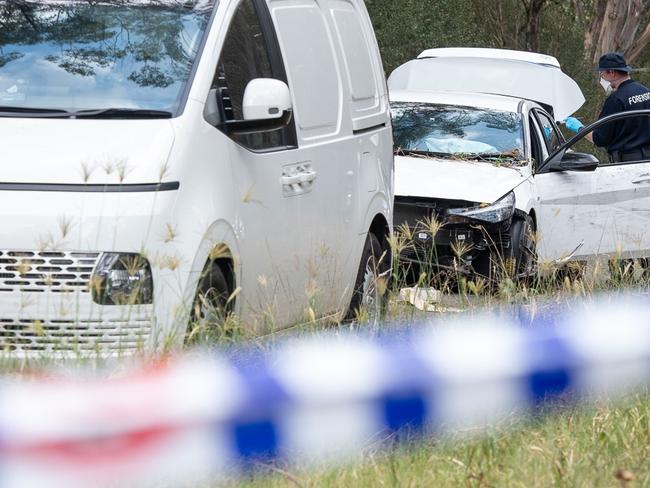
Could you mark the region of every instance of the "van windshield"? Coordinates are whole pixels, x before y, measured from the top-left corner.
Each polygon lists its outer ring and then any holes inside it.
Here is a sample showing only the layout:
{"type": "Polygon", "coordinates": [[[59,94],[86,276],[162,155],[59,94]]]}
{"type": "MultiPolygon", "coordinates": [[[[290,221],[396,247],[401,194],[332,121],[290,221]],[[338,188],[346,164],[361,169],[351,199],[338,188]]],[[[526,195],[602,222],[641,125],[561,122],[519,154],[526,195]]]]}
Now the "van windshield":
{"type": "Polygon", "coordinates": [[[136,113],[173,116],[179,108],[213,8],[217,0],[186,1],[182,0],[63,0],[34,2],[25,0],[0,0],[0,115],[6,117],[26,113],[44,116],[91,110],[96,114],[136,113]]]}
{"type": "Polygon", "coordinates": [[[523,127],[521,116],[514,112],[449,105],[403,102],[395,102],[390,104],[392,109],[394,144],[396,151],[409,152],[416,152],[433,155],[454,157],[462,155],[466,157],[488,158],[493,157],[519,159],[524,158],[523,135],[523,127]]]}

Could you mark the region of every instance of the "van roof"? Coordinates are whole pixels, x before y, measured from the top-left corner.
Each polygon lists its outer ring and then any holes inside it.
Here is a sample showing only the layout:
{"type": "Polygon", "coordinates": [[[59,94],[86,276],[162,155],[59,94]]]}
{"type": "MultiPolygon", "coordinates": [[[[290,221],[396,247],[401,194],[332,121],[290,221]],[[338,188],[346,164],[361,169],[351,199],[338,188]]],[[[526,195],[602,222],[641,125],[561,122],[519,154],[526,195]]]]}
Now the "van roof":
{"type": "Polygon", "coordinates": [[[514,112],[518,112],[521,99],[507,96],[468,92],[437,92],[423,91],[401,90],[395,90],[390,92],[390,102],[412,102],[434,104],[471,107],[502,111],[514,112]]]}
{"type": "Polygon", "coordinates": [[[424,50],[418,57],[418,59],[431,58],[477,58],[496,59],[516,61],[521,61],[560,68],[560,63],[555,57],[548,55],[537,53],[503,49],[477,48],[436,48],[424,50]]]}

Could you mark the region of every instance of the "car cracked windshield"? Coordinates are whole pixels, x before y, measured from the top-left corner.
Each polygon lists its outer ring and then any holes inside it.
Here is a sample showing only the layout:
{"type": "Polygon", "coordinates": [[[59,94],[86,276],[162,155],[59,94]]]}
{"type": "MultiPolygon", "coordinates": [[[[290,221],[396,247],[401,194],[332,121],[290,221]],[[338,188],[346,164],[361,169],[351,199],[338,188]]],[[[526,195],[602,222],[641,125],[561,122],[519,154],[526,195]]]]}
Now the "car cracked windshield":
{"type": "Polygon", "coordinates": [[[524,158],[523,137],[523,127],[520,115],[512,112],[446,105],[400,102],[391,103],[392,109],[394,146],[396,153],[407,154],[411,153],[461,159],[501,159],[520,160],[524,158]]]}
{"type": "Polygon", "coordinates": [[[69,0],[46,2],[0,1],[0,117],[59,117],[73,116],[96,117],[170,117],[176,114],[182,100],[215,0],[189,1],[160,0],[88,1],[69,0]]]}

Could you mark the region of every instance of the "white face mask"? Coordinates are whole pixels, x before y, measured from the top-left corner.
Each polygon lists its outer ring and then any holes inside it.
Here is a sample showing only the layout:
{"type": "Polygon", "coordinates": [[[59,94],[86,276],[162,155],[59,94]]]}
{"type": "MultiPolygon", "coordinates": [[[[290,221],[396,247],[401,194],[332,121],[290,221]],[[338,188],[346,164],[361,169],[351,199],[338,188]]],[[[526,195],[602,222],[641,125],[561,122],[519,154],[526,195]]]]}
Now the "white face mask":
{"type": "Polygon", "coordinates": [[[603,78],[600,78],[600,84],[608,95],[612,93],[613,92],[613,88],[611,84],[612,83],[608,81],[603,78]]]}

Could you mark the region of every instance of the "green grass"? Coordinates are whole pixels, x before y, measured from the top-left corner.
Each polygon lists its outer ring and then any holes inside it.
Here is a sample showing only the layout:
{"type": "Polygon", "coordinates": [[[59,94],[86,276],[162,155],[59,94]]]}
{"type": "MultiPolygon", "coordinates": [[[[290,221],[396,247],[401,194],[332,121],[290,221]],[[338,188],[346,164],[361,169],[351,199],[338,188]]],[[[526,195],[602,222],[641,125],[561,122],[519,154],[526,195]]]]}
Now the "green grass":
{"type": "MultiPolygon", "coordinates": [[[[554,404],[534,419],[518,419],[508,427],[503,426],[469,436],[430,438],[385,450],[365,453],[360,460],[340,466],[309,467],[264,465],[257,474],[252,473],[245,479],[231,482],[232,486],[255,487],[418,487],[422,486],[509,487],[583,486],[587,487],[650,486],[650,393],[645,392],[613,404],[602,401],[598,406],[554,404]]],[[[398,269],[388,290],[391,299],[387,314],[388,321],[401,320],[406,326],[420,318],[443,317],[451,310],[462,312],[508,306],[514,303],[532,306],[563,303],[577,297],[589,301],[600,292],[628,293],[631,288],[647,293],[648,277],[640,263],[626,261],[620,266],[611,266],[604,260],[584,268],[547,272],[529,283],[517,283],[509,278],[505,265],[495,287],[453,276],[449,281],[437,281],[432,268],[427,268],[417,281],[420,286],[434,285],[443,291],[439,312],[421,312],[410,305],[397,302],[396,296],[404,278],[398,269]]],[[[323,327],[316,323],[306,323],[297,333],[308,333],[323,327]]]]}
{"type": "Polygon", "coordinates": [[[360,463],[336,468],[311,470],[269,467],[264,468],[269,474],[255,475],[237,485],[245,488],[298,486],[311,487],[411,487],[434,486],[485,487],[537,487],[556,486],[579,487],[647,486],[650,482],[650,397],[644,394],[628,399],[618,406],[604,405],[594,408],[567,406],[555,406],[553,411],[535,421],[529,420],[518,427],[496,431],[473,439],[431,439],[386,451],[366,455],[360,463]]]}

